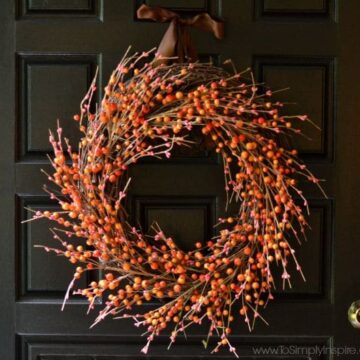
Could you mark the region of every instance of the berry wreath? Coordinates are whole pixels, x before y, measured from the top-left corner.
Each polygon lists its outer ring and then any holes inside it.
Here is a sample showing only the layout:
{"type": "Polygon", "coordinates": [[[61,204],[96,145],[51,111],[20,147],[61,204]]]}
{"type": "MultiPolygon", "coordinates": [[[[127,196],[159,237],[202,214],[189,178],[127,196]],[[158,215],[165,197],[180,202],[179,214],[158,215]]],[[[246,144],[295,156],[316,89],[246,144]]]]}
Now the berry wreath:
{"type": "Polygon", "coordinates": [[[230,342],[231,327],[237,317],[242,318],[251,331],[257,318],[264,320],[259,311],[273,298],[272,293],[276,281],[272,270],[277,266],[282,269],[281,282],[290,284],[288,262],[295,262],[297,271],[302,272],[290,242],[305,236],[307,202],[297,185],[299,177],[319,185],[319,181],[297,157],[297,151],[281,145],[281,139],[288,134],[299,134],[295,122],[310,121],[306,115],[286,116],[281,114],[282,103],[274,101],[270,90],[261,91],[250,70],[232,74],[211,64],[191,63],[160,65],[158,59],[149,60],[150,52],[130,56],[126,54],[109,79],[102,102],[94,111],[90,105],[96,88],[95,78],[81,105],[80,114],[73,116],[83,134],[77,151],[73,150],[58,126],[57,138],[50,132],[50,141],[55,152],[51,162],[55,172],[47,177],[59,190],[45,188],[51,198],[59,202],[62,211],[37,211],[32,219],[47,218],[60,225],[52,228],[53,237],[61,243],[60,248],[44,247],[64,257],[77,266],[64,300],[64,305],[77,280],[87,272],[100,270],[103,278],[73,292],[86,296],[92,309],[96,299],[105,297],[105,304],[94,324],[110,315],[119,318],[133,318],[136,326],[146,326],[147,343],[142,350],[146,354],[150,343],[161,331],[171,327],[170,344],[192,324],[209,323],[206,345],[210,337],[217,337],[213,352],[226,345],[236,356],[236,351],[230,342]],[[220,230],[217,236],[204,243],[196,243],[194,250],[185,252],[155,224],[152,233],[146,235],[127,222],[123,203],[131,180],[126,175],[129,166],[134,166],[141,158],[150,157],[169,158],[174,147],[194,145],[186,136],[197,128],[222,159],[228,203],[238,204],[238,211],[230,217],[219,219],[220,230]],[[140,305],[155,301],[156,306],[150,310],[140,305]],[[80,238],[83,244],[77,246],[72,243],[74,238],[80,238]]]}

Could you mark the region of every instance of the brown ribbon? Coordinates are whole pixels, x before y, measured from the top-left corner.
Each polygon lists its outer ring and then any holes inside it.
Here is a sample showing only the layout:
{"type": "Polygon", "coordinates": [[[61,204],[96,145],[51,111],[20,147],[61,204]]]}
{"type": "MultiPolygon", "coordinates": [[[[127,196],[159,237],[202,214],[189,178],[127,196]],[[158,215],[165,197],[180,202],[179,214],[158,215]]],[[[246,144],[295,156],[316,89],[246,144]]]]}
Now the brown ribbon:
{"type": "Polygon", "coordinates": [[[178,62],[191,61],[197,61],[197,53],[191,41],[190,35],[187,29],[188,26],[196,27],[202,30],[212,32],[217,39],[222,39],[224,36],[224,24],[214,19],[207,13],[201,13],[192,17],[182,18],[178,13],[164,8],[156,7],[150,7],[145,4],[142,4],[137,11],[137,19],[149,19],[158,22],[170,22],[168,29],[164,35],[158,48],[158,54],[162,57],[168,58],[171,57],[176,57],[178,62]]]}

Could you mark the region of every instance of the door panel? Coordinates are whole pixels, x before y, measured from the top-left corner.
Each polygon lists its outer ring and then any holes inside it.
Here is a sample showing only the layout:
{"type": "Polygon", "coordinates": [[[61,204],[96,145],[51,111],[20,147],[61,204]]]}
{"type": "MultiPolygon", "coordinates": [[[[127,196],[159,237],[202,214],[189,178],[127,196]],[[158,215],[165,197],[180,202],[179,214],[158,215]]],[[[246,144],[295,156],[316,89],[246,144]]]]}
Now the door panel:
{"type": "MultiPolygon", "coordinates": [[[[53,338],[42,336],[33,336],[19,339],[26,359],[49,360],[133,360],[147,359],[152,360],[177,359],[181,358],[195,360],[205,360],[210,358],[216,360],[234,359],[230,354],[219,354],[209,357],[208,350],[203,350],[199,352],[198,343],[199,339],[192,338],[185,342],[181,340],[178,345],[173,345],[170,351],[164,350],[168,342],[161,341],[158,345],[154,345],[151,355],[144,356],[139,354],[138,347],[136,339],[129,338],[127,342],[122,344],[116,338],[112,339],[98,337],[92,340],[90,344],[84,338],[76,337],[70,341],[59,337],[54,342],[53,338]],[[186,346],[186,352],[183,351],[186,346]],[[66,351],[62,350],[66,347],[66,351]]],[[[310,360],[323,360],[328,358],[322,355],[312,355],[311,351],[315,351],[316,347],[320,348],[329,346],[329,339],[325,338],[317,338],[316,340],[306,337],[288,338],[286,341],[275,338],[251,336],[251,338],[235,340],[234,344],[238,349],[240,358],[246,360],[261,360],[265,358],[264,353],[267,360],[310,360]],[[305,353],[308,348],[310,356],[305,353]]]]}
{"type": "MultiPolygon", "coordinates": [[[[331,359],[328,353],[306,355],[298,350],[305,347],[311,351],[317,346],[360,346],[360,334],[349,325],[346,316],[347,307],[360,296],[360,273],[357,244],[360,233],[356,216],[359,212],[360,197],[357,187],[360,177],[357,164],[360,104],[358,100],[360,69],[354,65],[360,62],[358,47],[360,3],[356,1],[318,0],[170,0],[129,0],[125,1],[107,0],[18,0],[14,2],[2,0],[0,43],[3,50],[1,57],[0,150],[1,203],[0,207],[1,243],[0,262],[2,266],[0,278],[3,290],[0,294],[0,359],[13,360],[86,360],[141,359],[140,350],[145,340],[131,323],[108,320],[89,330],[96,313],[86,316],[87,307],[84,300],[73,295],[62,313],[60,307],[72,270],[71,264],[32,246],[36,244],[52,244],[52,237],[45,222],[20,224],[31,215],[27,208],[42,209],[56,206],[43,194],[42,185],[47,179],[39,170],[50,170],[46,155],[49,151],[48,129],[55,129],[57,119],[75,146],[79,136],[72,115],[78,111],[80,101],[99,67],[98,101],[109,74],[130,44],[136,52],[157,46],[168,25],[136,20],[136,8],[144,2],[151,6],[166,6],[185,15],[206,11],[226,22],[225,40],[217,41],[209,34],[193,29],[192,35],[202,60],[220,64],[230,57],[239,69],[252,66],[258,83],[266,82],[275,91],[290,88],[275,95],[286,102],[285,111],[293,113],[307,113],[322,131],[306,126],[304,130],[312,139],[291,139],[313,172],[323,179],[328,198],[324,199],[318,191],[308,184],[302,184],[311,209],[309,240],[295,248],[307,279],[305,283],[293,272],[293,288],[283,291],[279,282],[275,300],[263,313],[270,326],[259,322],[253,334],[249,334],[244,323],[235,324],[233,341],[242,359],[263,359],[265,354],[256,353],[254,349],[279,349],[268,354],[268,359],[331,359]]],[[[217,232],[212,226],[224,213],[225,197],[221,162],[215,154],[200,144],[189,150],[179,150],[168,160],[144,160],[128,171],[132,180],[128,203],[131,221],[147,231],[155,221],[184,249],[191,249],[195,241],[205,241],[217,232]]],[[[167,338],[161,338],[152,348],[148,359],[227,359],[233,357],[226,352],[210,356],[200,345],[205,328],[197,328],[188,335],[188,341],[180,340],[171,352],[166,352],[167,338]]],[[[102,307],[97,303],[95,312],[102,307]]]]}
{"type": "Polygon", "coordinates": [[[18,158],[20,162],[28,160],[44,161],[46,155],[52,151],[48,140],[49,136],[49,129],[54,129],[54,111],[58,115],[65,132],[72,144],[76,145],[79,139],[77,124],[69,121],[73,115],[74,109],[78,109],[79,104],[87,90],[95,74],[96,67],[99,61],[96,55],[85,54],[37,53],[17,53],[18,97],[17,101],[18,115],[18,129],[17,133],[18,139],[18,158]]]}
{"type": "Polygon", "coordinates": [[[273,89],[286,89],[275,96],[280,100],[287,103],[284,108],[290,113],[301,113],[305,112],[321,130],[318,130],[308,123],[301,123],[299,127],[307,137],[294,137],[292,142],[306,160],[316,162],[331,161],[333,157],[333,136],[335,116],[335,59],[330,57],[304,57],[296,56],[292,57],[280,56],[256,56],[254,66],[257,71],[259,82],[264,82],[271,85],[273,89]]]}

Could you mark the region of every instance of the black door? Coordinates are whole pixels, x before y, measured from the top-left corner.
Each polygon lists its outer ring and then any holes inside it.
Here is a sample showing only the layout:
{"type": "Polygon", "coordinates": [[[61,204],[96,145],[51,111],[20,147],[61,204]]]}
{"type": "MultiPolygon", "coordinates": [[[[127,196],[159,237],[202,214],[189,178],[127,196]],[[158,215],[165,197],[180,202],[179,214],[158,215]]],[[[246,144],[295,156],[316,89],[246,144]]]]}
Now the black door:
{"type": "MultiPolygon", "coordinates": [[[[80,298],[71,298],[63,313],[60,309],[66,287],[72,276],[72,268],[68,263],[33,247],[34,244],[48,244],[51,240],[47,222],[20,223],[32,214],[25,208],[42,209],[54,206],[41,190],[46,179],[39,170],[48,168],[48,128],[54,129],[58,117],[68,137],[76,141],[78,134],[72,117],[98,66],[100,89],[128,46],[133,44],[134,50],[147,50],[157,45],[167,25],[135,20],[135,10],[144,1],[128,0],[24,0],[10,1],[2,0],[0,15],[1,33],[0,167],[1,187],[0,220],[1,229],[0,274],[0,359],[36,360],[83,360],[138,359],[145,340],[130,322],[107,320],[89,331],[95,313],[86,316],[87,304],[80,298]]],[[[242,322],[237,325],[233,341],[243,359],[264,359],[266,350],[270,359],[331,359],[330,348],[345,354],[335,358],[352,359],[352,347],[360,347],[360,333],[351,326],[347,318],[347,309],[360,295],[360,268],[358,264],[360,193],[357,187],[360,182],[358,136],[360,132],[359,69],[360,3],[355,0],[186,0],[148,0],[146,4],[164,6],[186,13],[206,11],[225,20],[226,39],[219,41],[200,31],[193,31],[193,37],[202,58],[219,63],[231,57],[239,69],[253,66],[258,81],[265,81],[275,89],[289,87],[289,91],[279,93],[280,98],[296,104],[287,105],[292,113],[308,113],[322,130],[305,129],[313,140],[296,140],[302,156],[313,172],[327,181],[324,186],[329,197],[325,199],[314,188],[305,189],[311,209],[309,240],[298,251],[307,280],[295,279],[292,290],[280,291],[264,314],[270,326],[259,323],[251,336],[242,322]]],[[[215,154],[198,148],[179,153],[172,160],[144,162],[131,169],[132,185],[130,206],[132,219],[146,229],[155,218],[184,248],[190,248],[198,238],[206,239],[213,234],[213,225],[222,212],[224,200],[221,164],[215,154]]],[[[206,359],[210,356],[202,347],[200,333],[194,333],[166,353],[167,339],[162,338],[151,348],[149,359],[169,358],[206,359]]],[[[225,353],[215,358],[224,359],[232,356],[225,353]]]]}

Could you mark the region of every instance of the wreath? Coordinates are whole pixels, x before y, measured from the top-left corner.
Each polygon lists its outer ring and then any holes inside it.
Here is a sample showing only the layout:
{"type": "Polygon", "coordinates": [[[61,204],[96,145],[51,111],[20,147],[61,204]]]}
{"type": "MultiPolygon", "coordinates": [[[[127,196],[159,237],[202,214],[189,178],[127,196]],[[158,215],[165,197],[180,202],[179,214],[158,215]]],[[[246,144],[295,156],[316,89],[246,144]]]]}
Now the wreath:
{"type": "Polygon", "coordinates": [[[174,343],[178,335],[185,332],[190,325],[208,323],[208,335],[204,345],[213,337],[219,338],[212,351],[217,352],[221,346],[227,346],[236,356],[236,351],[229,341],[233,322],[240,316],[251,331],[257,318],[266,322],[260,313],[271,299],[276,280],[273,274],[275,266],[282,268],[281,281],[290,285],[289,262],[295,262],[298,273],[302,272],[291,243],[303,236],[307,224],[304,212],[308,204],[297,184],[299,178],[318,184],[318,180],[297,157],[297,151],[282,145],[282,135],[299,133],[295,123],[311,121],[305,115],[286,116],[281,114],[282,103],[273,100],[271,91],[255,83],[251,71],[230,73],[211,64],[195,63],[159,64],[158,58],[150,60],[150,52],[129,56],[128,52],[111,75],[102,100],[97,108],[93,110],[92,99],[97,86],[95,78],[81,104],[80,114],[73,116],[83,134],[78,150],[73,149],[58,127],[56,136],[50,132],[50,141],[54,150],[54,156],[49,158],[55,171],[47,177],[59,190],[45,189],[61,206],[61,211],[39,211],[34,214],[34,219],[47,218],[60,225],[52,228],[53,237],[61,243],[60,248],[45,247],[77,266],[64,300],[64,306],[77,280],[90,271],[100,271],[102,278],[92,282],[85,288],[72,291],[86,297],[92,310],[97,299],[103,298],[104,305],[94,324],[110,315],[119,318],[132,318],[137,326],[146,326],[147,342],[141,352],[147,353],[150,342],[165,329],[171,328],[170,343],[174,343]],[[229,203],[238,204],[238,211],[226,218],[220,218],[218,235],[204,243],[197,242],[192,251],[185,251],[155,223],[151,234],[145,234],[127,221],[124,202],[130,185],[127,170],[141,159],[149,157],[169,158],[176,147],[194,146],[187,136],[198,129],[223,162],[225,189],[229,203]],[[82,245],[73,245],[76,238],[81,238],[82,245]],[[152,308],[142,306],[145,302],[153,304],[152,308]]]}

